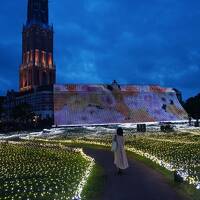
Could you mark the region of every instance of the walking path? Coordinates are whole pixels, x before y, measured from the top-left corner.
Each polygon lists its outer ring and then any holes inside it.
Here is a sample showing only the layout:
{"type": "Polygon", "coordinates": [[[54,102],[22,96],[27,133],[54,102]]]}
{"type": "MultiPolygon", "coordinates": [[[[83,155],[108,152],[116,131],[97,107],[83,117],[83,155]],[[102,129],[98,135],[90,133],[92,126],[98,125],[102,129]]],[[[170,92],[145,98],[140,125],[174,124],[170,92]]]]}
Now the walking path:
{"type": "Polygon", "coordinates": [[[101,200],[187,200],[184,198],[179,196],[175,191],[175,190],[168,185],[165,180],[164,177],[157,172],[149,168],[143,164],[135,160],[129,159],[129,163],[130,167],[125,171],[124,175],[120,176],[116,175],[116,170],[113,164],[113,156],[112,152],[104,150],[84,149],[84,152],[95,159],[97,163],[103,167],[105,171],[105,186],[103,195],[101,200]]]}

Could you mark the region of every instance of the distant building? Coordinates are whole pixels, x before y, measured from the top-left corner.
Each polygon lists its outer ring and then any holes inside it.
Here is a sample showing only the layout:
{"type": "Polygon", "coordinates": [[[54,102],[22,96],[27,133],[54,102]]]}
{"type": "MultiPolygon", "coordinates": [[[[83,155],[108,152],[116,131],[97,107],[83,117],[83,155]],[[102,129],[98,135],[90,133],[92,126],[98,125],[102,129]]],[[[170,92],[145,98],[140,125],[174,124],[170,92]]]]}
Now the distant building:
{"type": "Polygon", "coordinates": [[[0,105],[2,105],[3,104],[5,100],[5,96],[0,96],[0,105]]]}
{"type": "Polygon", "coordinates": [[[28,104],[32,107],[32,111],[36,114],[34,115],[40,116],[40,118],[45,119],[53,118],[53,87],[51,86],[41,86],[31,90],[23,92],[16,92],[12,90],[7,92],[7,94],[5,100],[5,105],[4,107],[6,111],[7,120],[13,119],[12,118],[12,112],[13,108],[17,106],[17,105],[24,104],[24,103],[28,104]]]}
{"type": "Polygon", "coordinates": [[[12,111],[13,109],[16,105],[16,98],[19,93],[20,92],[17,92],[13,90],[9,91],[7,91],[7,94],[5,98],[4,105],[5,112],[6,116],[4,120],[8,121],[11,120],[12,116],[12,111]]]}
{"type": "Polygon", "coordinates": [[[23,26],[22,39],[22,63],[19,70],[19,93],[12,90],[7,92],[7,96],[5,98],[5,103],[4,107],[7,112],[7,116],[8,120],[11,119],[11,113],[14,107],[20,104],[24,103],[28,104],[32,106],[32,111],[37,115],[41,116],[42,119],[49,118],[53,118],[53,84],[55,84],[56,78],[56,68],[54,63],[53,54],[53,26],[49,26],[49,21],[48,0],[28,0],[28,8],[26,25],[23,26]]]}

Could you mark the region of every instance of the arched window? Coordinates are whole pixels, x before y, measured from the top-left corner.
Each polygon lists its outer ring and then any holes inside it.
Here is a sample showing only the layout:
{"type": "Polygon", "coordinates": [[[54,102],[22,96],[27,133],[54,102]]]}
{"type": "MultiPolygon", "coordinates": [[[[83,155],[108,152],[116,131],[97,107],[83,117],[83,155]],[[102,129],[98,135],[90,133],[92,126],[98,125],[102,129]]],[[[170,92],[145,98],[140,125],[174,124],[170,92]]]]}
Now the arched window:
{"type": "Polygon", "coordinates": [[[46,72],[43,72],[42,75],[42,85],[48,85],[48,77],[46,72]]]}

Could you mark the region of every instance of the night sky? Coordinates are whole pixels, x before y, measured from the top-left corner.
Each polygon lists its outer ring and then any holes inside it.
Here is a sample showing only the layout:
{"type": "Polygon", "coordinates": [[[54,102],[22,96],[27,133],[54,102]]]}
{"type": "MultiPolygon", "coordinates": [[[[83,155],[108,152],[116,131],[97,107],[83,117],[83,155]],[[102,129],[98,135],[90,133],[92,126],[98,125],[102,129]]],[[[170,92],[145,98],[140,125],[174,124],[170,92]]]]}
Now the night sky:
{"type": "MultiPolygon", "coordinates": [[[[181,90],[185,99],[200,92],[200,0],[144,0],[140,1],[136,0],[50,0],[50,23],[53,23],[55,35],[54,40],[54,58],[57,68],[57,83],[110,83],[115,79],[122,84],[160,84],[161,86],[174,87],[181,90]]],[[[27,0],[1,0],[0,13],[0,95],[5,94],[6,90],[11,89],[18,90],[18,70],[21,63],[21,39],[22,25],[26,22],[27,4],[27,0]]]]}

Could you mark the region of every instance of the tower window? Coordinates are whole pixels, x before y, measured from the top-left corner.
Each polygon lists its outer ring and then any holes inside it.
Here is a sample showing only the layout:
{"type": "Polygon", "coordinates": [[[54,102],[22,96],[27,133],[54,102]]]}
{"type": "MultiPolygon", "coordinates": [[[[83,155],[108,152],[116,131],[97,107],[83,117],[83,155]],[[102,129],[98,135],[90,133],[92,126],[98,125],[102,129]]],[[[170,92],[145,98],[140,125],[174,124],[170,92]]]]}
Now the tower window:
{"type": "Polygon", "coordinates": [[[42,65],[46,67],[46,52],[42,51],[42,65]]]}
{"type": "Polygon", "coordinates": [[[48,63],[49,67],[52,67],[52,55],[53,54],[49,53],[48,58],[48,63]]]}
{"type": "Polygon", "coordinates": [[[26,61],[27,65],[29,62],[29,54],[31,53],[27,52],[26,61]]]}
{"type": "Polygon", "coordinates": [[[24,53],[23,56],[23,62],[25,65],[26,61],[26,53],[24,53]]]}
{"type": "Polygon", "coordinates": [[[39,50],[35,50],[35,65],[39,65],[39,50]]]}
{"type": "Polygon", "coordinates": [[[44,12],[46,12],[48,7],[47,2],[48,1],[41,1],[41,10],[44,12]]]}
{"type": "Polygon", "coordinates": [[[39,2],[37,1],[35,1],[33,6],[34,10],[38,10],[39,8],[39,2]]]}
{"type": "Polygon", "coordinates": [[[30,62],[33,62],[33,51],[31,49],[30,58],[30,62]]]}

